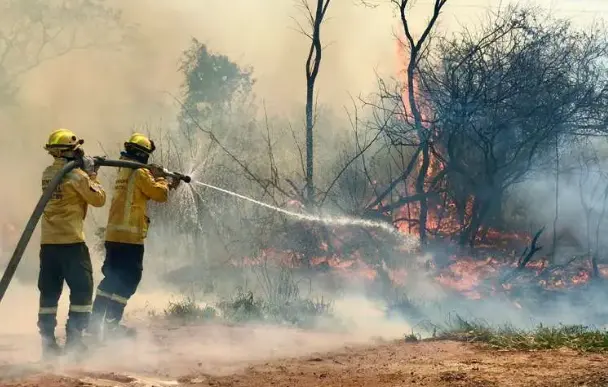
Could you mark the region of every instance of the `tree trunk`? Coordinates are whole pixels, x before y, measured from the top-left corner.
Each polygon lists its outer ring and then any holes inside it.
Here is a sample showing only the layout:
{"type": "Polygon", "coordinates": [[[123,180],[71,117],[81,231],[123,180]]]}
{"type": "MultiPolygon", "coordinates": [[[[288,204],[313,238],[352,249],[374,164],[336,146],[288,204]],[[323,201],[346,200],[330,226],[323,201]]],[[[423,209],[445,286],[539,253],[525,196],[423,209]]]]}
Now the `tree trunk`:
{"type": "Polygon", "coordinates": [[[473,200],[473,203],[471,211],[471,215],[469,223],[462,231],[460,235],[459,242],[459,246],[464,247],[470,240],[471,234],[474,226],[476,228],[477,219],[477,215],[479,210],[480,204],[479,200],[476,195],[473,200]]]}
{"type": "Polygon", "coordinates": [[[314,124],[314,92],[315,84],[319,71],[322,57],[321,28],[326,12],[331,0],[317,0],[316,10],[313,16],[311,11],[309,20],[313,28],[311,35],[311,44],[306,63],[306,105],[305,109],[306,117],[306,193],[308,204],[311,205],[314,203],[314,195],[313,142],[314,138],[313,134],[314,124]]]}
{"type": "Polygon", "coordinates": [[[306,185],[307,189],[306,196],[309,204],[313,204],[314,198],[313,173],[313,129],[314,125],[313,114],[314,92],[314,82],[307,81],[306,109],[305,107],[306,113],[306,185]]]}
{"type": "Polygon", "coordinates": [[[420,203],[419,226],[420,245],[424,247],[427,243],[427,237],[426,230],[428,214],[428,198],[424,195],[425,191],[425,183],[430,163],[429,145],[427,140],[424,138],[422,145],[422,164],[420,168],[416,182],[416,194],[421,195],[420,203]]]}
{"type": "Polygon", "coordinates": [[[552,248],[550,256],[549,257],[550,263],[554,263],[557,250],[557,228],[559,216],[559,181],[560,176],[559,163],[559,143],[556,137],[555,150],[556,154],[556,158],[555,173],[556,173],[555,180],[555,210],[553,222],[552,248]]]}
{"type": "Polygon", "coordinates": [[[429,144],[431,140],[431,133],[429,129],[424,126],[423,116],[417,103],[415,94],[414,81],[416,69],[420,58],[420,54],[424,52],[423,46],[438,18],[441,10],[448,0],[435,0],[433,10],[433,14],[417,42],[413,38],[408,24],[408,20],[406,16],[408,4],[408,0],[402,0],[399,2],[394,2],[399,6],[400,17],[406,38],[409,44],[410,52],[409,62],[407,68],[408,101],[414,120],[415,129],[417,133],[422,149],[422,164],[416,182],[416,194],[421,195],[419,224],[420,242],[422,248],[427,244],[426,226],[428,214],[428,200],[425,196],[425,184],[430,163],[429,144]]]}
{"type": "Polygon", "coordinates": [[[472,206],[471,217],[469,224],[461,234],[459,243],[462,248],[468,243],[469,247],[474,247],[478,233],[493,205],[491,199],[484,200],[480,195],[476,195],[472,206]]]}
{"type": "MultiPolygon", "coordinates": [[[[473,221],[470,226],[469,236],[469,240],[468,241],[469,247],[473,248],[474,247],[477,236],[482,223],[482,217],[481,213],[473,219],[473,221]]],[[[480,211],[481,212],[484,210],[480,211]]]]}
{"type": "Polygon", "coordinates": [[[591,274],[592,278],[599,278],[600,276],[600,274],[598,266],[598,262],[597,252],[596,252],[592,255],[591,260],[592,268],[592,272],[591,274]]]}

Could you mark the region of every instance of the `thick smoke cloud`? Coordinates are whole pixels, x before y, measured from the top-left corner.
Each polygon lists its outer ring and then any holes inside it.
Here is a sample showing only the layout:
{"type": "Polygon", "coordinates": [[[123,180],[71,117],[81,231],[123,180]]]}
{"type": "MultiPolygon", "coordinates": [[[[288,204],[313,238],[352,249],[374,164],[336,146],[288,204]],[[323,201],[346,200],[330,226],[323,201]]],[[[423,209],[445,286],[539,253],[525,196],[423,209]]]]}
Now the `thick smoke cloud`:
{"type": "MultiPolygon", "coordinates": [[[[17,80],[20,88],[14,105],[0,107],[0,173],[5,187],[0,192],[0,223],[12,223],[19,233],[40,194],[40,172],[51,161],[42,148],[47,135],[56,127],[68,127],[86,139],[86,149],[89,153],[116,156],[123,140],[132,130],[147,126],[172,125],[178,108],[168,92],[178,95],[182,80],[178,70],[180,55],[194,37],[207,44],[211,50],[227,55],[240,64],[253,67],[257,81],[255,91],[271,113],[281,115],[295,121],[301,117],[305,88],[303,64],[309,42],[298,30],[292,16],[306,24],[294,1],[272,0],[174,0],[132,0],[128,1],[108,0],[107,4],[122,9],[124,24],[134,27],[121,46],[110,49],[94,48],[72,52],[34,68],[17,80]]],[[[398,67],[394,38],[396,27],[393,11],[385,4],[375,9],[369,9],[348,1],[335,1],[332,6],[327,23],[323,30],[326,47],[319,82],[319,102],[336,111],[349,104],[351,95],[367,95],[375,90],[377,74],[390,77],[398,67]]],[[[441,22],[442,31],[481,17],[490,1],[469,1],[473,7],[446,7],[448,12],[441,22]]],[[[21,278],[32,281],[37,272],[38,236],[34,235],[19,272],[21,278]]],[[[0,307],[0,312],[25,304],[33,309],[37,299],[35,292],[27,292],[0,307]]],[[[108,207],[91,211],[89,226],[104,225],[108,207]]],[[[419,19],[414,28],[422,26],[430,8],[421,2],[414,12],[413,19],[419,19]]],[[[109,187],[108,174],[101,176],[105,185],[109,187]]],[[[100,257],[95,255],[97,274],[100,257]]]]}
{"type": "MultiPolygon", "coordinates": [[[[256,80],[255,92],[271,114],[278,114],[296,122],[302,117],[302,102],[305,94],[304,61],[309,41],[299,32],[294,18],[306,27],[304,14],[296,1],[246,1],[226,2],[222,0],[205,1],[185,0],[176,2],[135,0],[127,2],[109,0],[104,3],[122,11],[122,27],[129,27],[126,39],[121,44],[110,47],[95,47],[74,51],[35,67],[14,81],[19,87],[14,104],[0,106],[0,125],[3,137],[0,147],[0,175],[7,184],[0,194],[0,200],[5,204],[0,211],[0,219],[15,225],[20,232],[40,193],[39,176],[43,167],[51,161],[42,148],[48,134],[57,127],[68,127],[85,139],[88,153],[116,155],[125,137],[135,129],[172,125],[178,108],[170,94],[179,95],[182,78],[178,70],[180,55],[194,37],[207,44],[211,50],[225,54],[243,66],[253,66],[256,80]]],[[[391,76],[397,68],[394,39],[395,25],[391,8],[386,6],[370,9],[348,2],[336,2],[324,27],[326,48],[319,83],[319,102],[338,112],[351,103],[351,96],[366,95],[374,91],[377,74],[391,76]]],[[[103,225],[107,209],[95,210],[90,215],[91,223],[103,225]]],[[[35,271],[36,235],[27,253],[35,271]]],[[[102,181],[107,184],[107,174],[102,174],[102,181]]],[[[424,18],[425,10],[416,11],[424,18]]]]}

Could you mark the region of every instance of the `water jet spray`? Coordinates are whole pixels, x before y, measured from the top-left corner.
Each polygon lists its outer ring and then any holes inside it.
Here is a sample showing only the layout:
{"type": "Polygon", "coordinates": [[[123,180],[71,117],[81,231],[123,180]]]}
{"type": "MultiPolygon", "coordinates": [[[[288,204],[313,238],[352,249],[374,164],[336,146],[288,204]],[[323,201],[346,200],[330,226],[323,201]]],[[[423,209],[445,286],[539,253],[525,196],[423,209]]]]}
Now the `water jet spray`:
{"type": "MultiPolygon", "coordinates": [[[[403,239],[405,238],[405,235],[398,231],[395,227],[388,223],[384,222],[380,222],[354,218],[350,217],[318,216],[310,214],[300,213],[294,212],[262,202],[252,198],[206,183],[198,181],[193,181],[195,185],[206,187],[250,202],[255,204],[284,214],[304,221],[320,223],[335,226],[356,226],[370,228],[377,228],[403,239]]],[[[413,243],[413,240],[407,240],[406,243],[413,243]]]]}

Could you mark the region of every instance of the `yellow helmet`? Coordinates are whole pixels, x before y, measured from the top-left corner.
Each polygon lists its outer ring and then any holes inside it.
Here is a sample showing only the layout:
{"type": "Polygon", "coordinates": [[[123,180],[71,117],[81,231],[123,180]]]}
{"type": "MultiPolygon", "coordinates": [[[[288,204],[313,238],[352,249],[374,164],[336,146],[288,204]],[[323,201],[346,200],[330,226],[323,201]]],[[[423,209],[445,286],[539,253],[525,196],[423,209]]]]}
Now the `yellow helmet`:
{"type": "Polygon", "coordinates": [[[50,135],[48,139],[47,143],[44,148],[46,150],[55,157],[59,157],[63,152],[76,150],[78,148],[84,143],[84,140],[80,139],[71,131],[67,129],[62,128],[53,131],[50,135]]]}
{"type": "Polygon", "coordinates": [[[134,133],[124,145],[126,153],[126,156],[134,159],[138,161],[143,163],[147,163],[150,155],[156,148],[154,142],[144,135],[140,133],[134,133]]]}
{"type": "Polygon", "coordinates": [[[140,133],[134,133],[125,144],[125,148],[127,145],[131,145],[144,152],[151,153],[155,150],[154,142],[144,135],[140,133]]]}

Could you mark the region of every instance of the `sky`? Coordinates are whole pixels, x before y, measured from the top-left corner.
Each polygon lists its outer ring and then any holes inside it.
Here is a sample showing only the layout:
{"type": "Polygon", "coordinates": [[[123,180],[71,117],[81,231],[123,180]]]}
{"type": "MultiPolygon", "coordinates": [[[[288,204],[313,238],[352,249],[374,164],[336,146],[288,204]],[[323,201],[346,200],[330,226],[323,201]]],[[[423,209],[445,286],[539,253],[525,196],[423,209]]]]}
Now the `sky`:
{"type": "MultiPolygon", "coordinates": [[[[29,79],[32,83],[40,83],[34,76],[52,72],[57,82],[53,85],[26,88],[23,98],[49,106],[48,100],[79,100],[92,88],[107,88],[109,84],[120,86],[112,92],[112,100],[102,106],[91,104],[93,109],[107,115],[107,111],[136,111],[141,120],[156,120],[169,113],[156,104],[172,104],[171,99],[164,92],[177,93],[182,78],[176,71],[180,54],[194,37],[208,45],[211,50],[227,55],[240,64],[253,67],[257,83],[255,92],[271,111],[288,112],[298,108],[305,95],[304,63],[308,48],[308,41],[297,29],[296,21],[305,22],[297,0],[131,0],[127,2],[111,0],[124,9],[126,20],[137,24],[141,35],[137,45],[121,55],[99,55],[100,62],[105,60],[102,76],[91,77],[91,73],[75,71],[83,76],[75,76],[73,67],[89,68],[90,53],[71,55],[32,73],[29,79]],[[66,59],[74,59],[71,67],[66,59]]],[[[377,0],[379,7],[371,9],[358,5],[358,0],[334,0],[328,12],[328,18],[323,27],[322,37],[325,47],[319,82],[319,102],[338,109],[349,103],[351,96],[366,95],[375,91],[377,75],[392,76],[398,67],[394,34],[401,31],[389,0],[377,0]]],[[[489,10],[497,10],[502,2],[497,0],[449,0],[437,27],[443,32],[457,31],[462,26],[480,23],[489,10]]],[[[608,5],[598,0],[537,0],[535,4],[554,11],[556,15],[571,17],[579,23],[585,23],[597,16],[608,15],[608,5]]],[[[432,9],[431,0],[418,0],[412,10],[413,30],[421,31],[432,9]]]]}
{"type": "MultiPolygon", "coordinates": [[[[303,21],[297,0],[186,0],[174,1],[152,0],[158,7],[147,7],[148,15],[141,15],[141,6],[134,7],[144,29],[154,27],[168,31],[166,39],[182,43],[173,46],[180,49],[189,36],[195,36],[213,49],[223,52],[241,63],[253,66],[258,82],[256,92],[271,107],[282,110],[302,100],[305,92],[304,66],[308,45],[307,39],[298,32],[295,20],[303,21]],[[144,24],[146,20],[158,20],[154,12],[162,14],[165,20],[161,23],[144,24]]],[[[371,9],[358,5],[358,0],[334,0],[328,12],[328,18],[322,31],[325,48],[319,84],[319,101],[338,109],[350,102],[350,95],[367,94],[376,90],[376,73],[389,76],[397,70],[394,34],[401,31],[393,10],[388,0],[378,0],[379,7],[371,9]]],[[[497,10],[503,2],[495,0],[449,0],[439,21],[440,31],[457,31],[462,25],[479,24],[489,10],[497,10]]],[[[597,0],[540,0],[533,3],[543,8],[553,10],[556,15],[571,17],[580,23],[588,22],[594,17],[608,14],[608,3],[597,0]]],[[[418,0],[412,10],[413,31],[421,31],[432,10],[432,1],[418,0]]],[[[174,79],[164,78],[171,83],[174,79]]]]}

